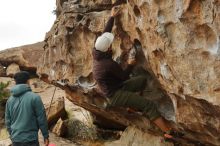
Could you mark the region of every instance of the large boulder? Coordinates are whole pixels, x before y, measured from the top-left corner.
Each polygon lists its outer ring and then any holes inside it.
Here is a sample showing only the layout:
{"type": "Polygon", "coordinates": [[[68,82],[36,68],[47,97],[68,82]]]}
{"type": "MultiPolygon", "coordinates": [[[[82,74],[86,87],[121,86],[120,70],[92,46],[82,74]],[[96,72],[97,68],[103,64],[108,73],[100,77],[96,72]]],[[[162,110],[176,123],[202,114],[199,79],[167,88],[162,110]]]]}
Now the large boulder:
{"type": "Polygon", "coordinates": [[[36,71],[36,67],[41,63],[41,59],[40,59],[44,50],[43,45],[44,47],[44,42],[40,42],[34,44],[22,46],[14,48],[12,48],[0,51],[0,63],[6,67],[13,63],[15,63],[19,65],[22,68],[27,70],[28,69],[34,71],[36,71]]]}
{"type": "Polygon", "coordinates": [[[153,135],[146,133],[144,133],[137,128],[133,127],[128,127],[122,134],[121,138],[119,140],[112,142],[107,142],[103,145],[108,146],[125,146],[129,145],[134,146],[175,146],[171,143],[165,142],[163,138],[157,135],[153,135]]]}
{"type": "Polygon", "coordinates": [[[20,68],[19,65],[15,64],[17,63],[13,63],[9,65],[6,70],[6,75],[10,77],[12,77],[18,72],[20,72],[20,68]]]}
{"type": "Polygon", "coordinates": [[[67,114],[65,108],[64,98],[61,98],[57,99],[49,104],[50,105],[46,105],[47,120],[48,122],[49,127],[56,123],[60,118],[65,119],[67,115],[65,114],[67,114]]]}
{"type": "Polygon", "coordinates": [[[60,118],[57,122],[55,126],[53,127],[52,132],[58,136],[62,137],[63,135],[64,137],[67,132],[67,128],[64,123],[64,121],[60,118]]]}
{"type": "MultiPolygon", "coordinates": [[[[218,113],[220,110],[219,90],[220,86],[219,52],[219,39],[220,31],[219,27],[220,21],[220,2],[216,0],[182,0],[178,1],[172,0],[164,1],[156,0],[148,1],[146,0],[142,1],[130,0],[121,5],[123,12],[116,18],[114,30],[115,38],[113,45],[114,58],[125,54],[129,51],[128,39],[142,47],[144,58],[139,64],[144,66],[158,83],[155,87],[160,87],[159,92],[163,91],[166,96],[161,96],[160,102],[168,98],[171,103],[170,105],[174,112],[172,119],[182,128],[187,132],[194,134],[193,137],[200,140],[205,143],[216,145],[220,145],[219,136],[220,132],[219,129],[220,117],[218,113]]],[[[74,1],[70,0],[62,1],[57,1],[59,14],[53,26],[46,36],[46,41],[43,63],[39,66],[38,71],[39,75],[47,75],[49,80],[64,80],[73,85],[77,84],[80,77],[90,77],[92,70],[92,56],[91,52],[96,38],[102,31],[110,15],[110,10],[113,6],[111,0],[101,1],[74,1]]]]}

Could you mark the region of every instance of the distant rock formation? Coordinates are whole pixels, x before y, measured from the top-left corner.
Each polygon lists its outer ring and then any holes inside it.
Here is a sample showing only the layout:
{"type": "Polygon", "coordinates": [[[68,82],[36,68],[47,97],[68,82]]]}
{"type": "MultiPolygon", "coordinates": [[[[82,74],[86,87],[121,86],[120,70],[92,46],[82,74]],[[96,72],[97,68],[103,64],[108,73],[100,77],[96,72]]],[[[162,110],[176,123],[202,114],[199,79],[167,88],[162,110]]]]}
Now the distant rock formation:
{"type": "Polygon", "coordinates": [[[44,42],[40,42],[38,43],[32,44],[19,47],[7,49],[7,50],[0,51],[0,64],[3,66],[8,67],[9,65],[14,63],[19,65],[20,67],[20,69],[27,69],[31,71],[32,69],[35,73],[36,71],[37,66],[41,64],[41,60],[40,58],[42,57],[44,49],[43,46],[44,46],[44,42]]]}

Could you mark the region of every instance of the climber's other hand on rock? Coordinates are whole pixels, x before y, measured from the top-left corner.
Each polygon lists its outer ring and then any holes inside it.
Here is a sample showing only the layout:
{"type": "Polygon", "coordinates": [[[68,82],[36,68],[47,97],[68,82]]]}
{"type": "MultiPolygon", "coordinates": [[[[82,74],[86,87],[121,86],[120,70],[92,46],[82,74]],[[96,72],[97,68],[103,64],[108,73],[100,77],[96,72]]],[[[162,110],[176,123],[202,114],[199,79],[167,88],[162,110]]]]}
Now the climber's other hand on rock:
{"type": "Polygon", "coordinates": [[[118,16],[121,10],[122,9],[118,6],[114,6],[116,7],[113,7],[111,12],[111,16],[114,17],[118,16]]]}
{"type": "Polygon", "coordinates": [[[128,64],[131,65],[135,65],[136,64],[136,60],[134,59],[128,59],[128,64]]]}

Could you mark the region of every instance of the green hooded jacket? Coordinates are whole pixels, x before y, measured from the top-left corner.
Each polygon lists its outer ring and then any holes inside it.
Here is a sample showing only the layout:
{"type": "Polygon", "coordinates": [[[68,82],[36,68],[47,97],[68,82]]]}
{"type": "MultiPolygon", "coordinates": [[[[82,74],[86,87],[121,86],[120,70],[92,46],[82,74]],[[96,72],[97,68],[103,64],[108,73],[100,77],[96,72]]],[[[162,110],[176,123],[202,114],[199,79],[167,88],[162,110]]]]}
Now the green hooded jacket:
{"type": "Polygon", "coordinates": [[[26,84],[19,84],[14,86],[11,90],[11,95],[7,102],[6,106],[5,117],[5,121],[10,137],[13,142],[24,142],[37,141],[38,139],[38,132],[40,128],[44,138],[45,139],[49,137],[48,128],[45,110],[41,99],[39,95],[33,93],[29,86],[26,84]]]}

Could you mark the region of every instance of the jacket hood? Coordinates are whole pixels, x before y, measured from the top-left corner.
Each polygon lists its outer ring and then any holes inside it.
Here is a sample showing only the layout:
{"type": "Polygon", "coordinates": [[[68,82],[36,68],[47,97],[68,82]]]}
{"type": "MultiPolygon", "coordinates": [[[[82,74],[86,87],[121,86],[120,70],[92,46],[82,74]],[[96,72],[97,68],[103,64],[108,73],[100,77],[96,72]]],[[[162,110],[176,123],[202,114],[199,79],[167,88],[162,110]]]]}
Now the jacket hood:
{"type": "Polygon", "coordinates": [[[93,58],[96,60],[107,59],[111,59],[112,57],[112,51],[102,52],[98,50],[97,51],[94,47],[93,52],[93,58]]]}
{"type": "Polygon", "coordinates": [[[11,91],[12,96],[17,97],[18,97],[28,91],[31,91],[31,89],[28,84],[17,84],[19,85],[14,85],[16,86],[12,87],[10,91],[11,91]]]}

